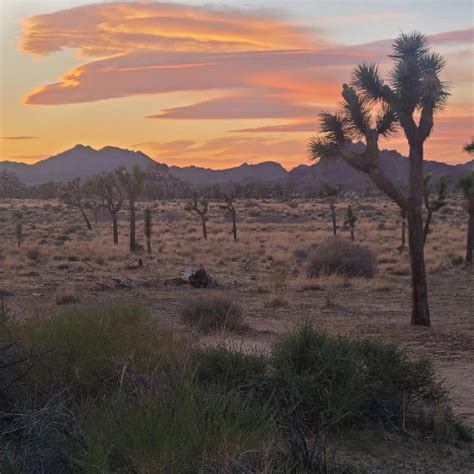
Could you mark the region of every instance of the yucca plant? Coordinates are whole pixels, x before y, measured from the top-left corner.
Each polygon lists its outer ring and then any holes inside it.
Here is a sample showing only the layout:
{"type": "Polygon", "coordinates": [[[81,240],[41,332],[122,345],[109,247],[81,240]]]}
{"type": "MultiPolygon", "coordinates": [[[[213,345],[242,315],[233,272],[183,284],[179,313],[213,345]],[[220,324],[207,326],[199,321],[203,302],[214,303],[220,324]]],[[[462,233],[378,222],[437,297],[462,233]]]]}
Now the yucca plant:
{"type": "Polygon", "coordinates": [[[423,170],[424,144],[433,129],[435,113],[442,108],[449,94],[446,85],[438,78],[445,65],[445,60],[441,55],[431,52],[427,37],[419,32],[402,34],[394,41],[391,58],[395,61],[387,84],[383,79],[376,64],[363,63],[355,67],[351,85],[344,84],[342,92],[343,101],[341,109],[334,114],[322,113],[320,117],[320,135],[310,140],[310,156],[316,161],[328,161],[340,157],[357,170],[368,175],[374,184],[405,211],[407,217],[412,283],[412,324],[429,326],[430,322],[424,254],[423,215],[423,170]],[[382,170],[379,160],[379,137],[389,138],[397,132],[398,125],[402,128],[409,144],[408,194],[404,193],[382,170]],[[353,146],[353,141],[363,141],[363,148],[361,152],[353,146]]]}

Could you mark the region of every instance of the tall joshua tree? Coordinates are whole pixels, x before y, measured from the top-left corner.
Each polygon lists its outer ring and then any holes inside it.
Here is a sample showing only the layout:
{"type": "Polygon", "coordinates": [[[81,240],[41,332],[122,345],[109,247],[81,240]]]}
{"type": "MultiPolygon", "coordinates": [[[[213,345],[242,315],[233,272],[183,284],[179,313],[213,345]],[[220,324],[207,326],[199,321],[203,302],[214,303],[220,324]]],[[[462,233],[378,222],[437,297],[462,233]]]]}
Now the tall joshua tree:
{"type": "Polygon", "coordinates": [[[340,156],[351,166],[368,175],[375,185],[405,211],[407,218],[412,284],[412,325],[430,326],[430,320],[424,254],[423,221],[423,170],[424,144],[431,132],[434,124],[434,115],[444,104],[448,95],[447,86],[438,78],[445,65],[445,60],[441,55],[431,52],[426,36],[419,33],[401,34],[393,44],[391,57],[394,61],[389,83],[385,83],[376,65],[364,63],[355,67],[351,85],[344,84],[342,92],[343,101],[342,110],[335,114],[323,113],[320,118],[322,136],[311,140],[310,149],[313,159],[325,161],[340,156]],[[396,132],[398,123],[403,130],[409,145],[408,194],[404,193],[381,169],[379,159],[379,137],[388,137],[396,132]],[[356,150],[350,143],[356,140],[364,140],[363,151],[356,150]]]}
{"type": "Polygon", "coordinates": [[[446,191],[447,187],[446,178],[443,176],[440,177],[438,185],[438,190],[437,195],[434,199],[430,199],[430,196],[433,190],[432,187],[430,174],[424,178],[424,187],[423,194],[425,206],[427,211],[427,215],[425,221],[423,232],[423,240],[425,244],[426,242],[430,228],[433,213],[439,210],[447,204],[446,199],[446,191]]]}
{"type": "Polygon", "coordinates": [[[198,195],[197,191],[193,191],[193,195],[192,200],[186,207],[187,211],[196,212],[200,216],[202,225],[203,236],[206,241],[207,239],[207,221],[208,205],[208,201],[203,198],[199,199],[199,195],[198,195]]]}
{"type": "Polygon", "coordinates": [[[121,167],[116,170],[117,177],[122,188],[126,194],[129,204],[130,221],[129,244],[130,253],[137,250],[136,239],[136,201],[143,189],[145,178],[145,173],[141,170],[139,166],[135,165],[130,172],[125,167],[121,167]]]}
{"type": "Polygon", "coordinates": [[[336,236],[337,234],[336,209],[337,198],[339,194],[339,188],[335,186],[331,186],[329,183],[324,183],[324,188],[323,193],[329,203],[331,214],[332,225],[333,235],[336,236]]]}
{"type": "Polygon", "coordinates": [[[123,205],[123,193],[116,173],[112,172],[108,172],[100,175],[91,181],[89,185],[94,193],[97,195],[107,208],[112,218],[113,234],[113,241],[116,246],[118,243],[118,214],[123,205]]]}
{"type": "Polygon", "coordinates": [[[81,182],[80,177],[72,180],[65,184],[63,188],[61,197],[64,202],[69,206],[77,208],[80,212],[85,222],[88,229],[91,230],[92,228],[91,224],[85,210],[87,203],[85,202],[86,194],[86,187],[81,182]]]}

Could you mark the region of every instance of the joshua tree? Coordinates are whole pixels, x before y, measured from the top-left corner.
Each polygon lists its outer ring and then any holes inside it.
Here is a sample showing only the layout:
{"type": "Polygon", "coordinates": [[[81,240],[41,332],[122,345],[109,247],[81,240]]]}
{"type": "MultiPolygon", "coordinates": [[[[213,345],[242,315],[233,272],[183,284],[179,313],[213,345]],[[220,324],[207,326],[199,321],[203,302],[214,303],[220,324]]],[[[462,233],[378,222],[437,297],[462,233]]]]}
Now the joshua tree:
{"type": "Polygon", "coordinates": [[[200,216],[202,224],[203,237],[207,240],[207,227],[206,223],[207,221],[208,205],[208,201],[203,198],[199,200],[199,197],[197,191],[193,191],[193,195],[192,202],[188,203],[186,209],[192,212],[196,212],[200,216]]]}
{"type": "Polygon", "coordinates": [[[21,247],[21,245],[23,238],[23,231],[22,224],[19,222],[17,222],[16,227],[16,235],[17,243],[18,247],[21,247]]]}
{"type": "Polygon", "coordinates": [[[438,77],[445,65],[445,60],[441,55],[431,52],[426,36],[419,33],[401,34],[394,42],[391,58],[395,61],[390,76],[390,86],[384,82],[376,64],[361,64],[354,69],[352,85],[344,84],[342,92],[343,101],[342,110],[335,114],[323,113],[320,118],[322,136],[311,140],[310,151],[313,159],[325,161],[341,156],[348,164],[369,176],[376,186],[404,210],[407,217],[412,283],[412,324],[429,326],[430,322],[424,254],[423,221],[423,162],[424,144],[432,131],[435,112],[443,106],[449,93],[438,77]],[[388,137],[397,131],[397,123],[401,126],[408,141],[409,153],[408,194],[403,193],[383,171],[379,162],[379,136],[388,137]],[[352,145],[352,141],[365,141],[360,150],[352,145]]]}
{"type": "Polygon", "coordinates": [[[90,182],[89,185],[94,193],[100,198],[111,215],[113,227],[113,241],[115,245],[118,244],[118,214],[123,205],[123,193],[116,173],[112,172],[108,172],[100,175],[90,182]]]}
{"type": "Polygon", "coordinates": [[[323,193],[327,199],[329,203],[331,214],[333,233],[335,237],[337,234],[336,209],[337,198],[339,194],[339,188],[331,185],[325,182],[323,193]]]}
{"type": "Polygon", "coordinates": [[[437,212],[439,210],[447,204],[446,199],[446,178],[443,176],[440,177],[438,185],[438,193],[435,199],[430,200],[430,195],[432,192],[431,178],[428,174],[424,179],[423,183],[424,187],[423,193],[425,206],[427,211],[427,215],[425,221],[423,232],[423,240],[425,244],[429,232],[432,219],[433,212],[437,212]]]}
{"type": "Polygon", "coordinates": [[[152,252],[151,246],[152,224],[152,214],[151,209],[147,207],[144,212],[144,231],[146,239],[147,247],[147,252],[150,253],[152,252]]]}
{"type": "Polygon", "coordinates": [[[136,200],[143,189],[145,178],[145,174],[136,164],[130,173],[125,167],[118,168],[115,172],[119,182],[127,197],[129,203],[130,223],[130,239],[129,246],[130,252],[134,252],[137,250],[136,237],[136,200]]]}
{"type": "Polygon", "coordinates": [[[86,224],[88,229],[91,231],[92,227],[85,211],[85,208],[87,204],[85,201],[86,187],[82,185],[80,178],[76,178],[69,182],[64,185],[62,195],[62,200],[69,206],[77,208],[80,212],[86,224]]]}
{"type": "Polygon", "coordinates": [[[237,236],[236,215],[236,210],[234,206],[234,197],[226,194],[224,197],[226,204],[226,205],[222,207],[227,210],[229,213],[232,219],[232,227],[233,237],[234,241],[237,240],[237,236]]]}
{"type": "Polygon", "coordinates": [[[357,221],[357,217],[354,212],[350,204],[347,209],[346,218],[346,222],[345,220],[344,225],[348,225],[350,229],[351,236],[351,240],[354,241],[355,239],[354,233],[355,225],[357,221]]]}
{"type": "Polygon", "coordinates": [[[468,153],[474,153],[474,137],[470,142],[465,144],[463,148],[463,150],[467,152],[468,153]]]}

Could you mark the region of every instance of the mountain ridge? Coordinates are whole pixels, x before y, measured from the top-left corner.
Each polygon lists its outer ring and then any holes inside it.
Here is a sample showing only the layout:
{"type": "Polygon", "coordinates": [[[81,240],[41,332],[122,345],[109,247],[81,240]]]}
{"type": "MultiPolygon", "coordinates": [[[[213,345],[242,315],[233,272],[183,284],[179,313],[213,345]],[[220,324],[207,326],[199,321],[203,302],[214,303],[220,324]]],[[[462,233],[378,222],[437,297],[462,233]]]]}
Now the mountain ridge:
{"type": "MultiPolygon", "coordinates": [[[[301,164],[288,171],[280,163],[269,161],[256,164],[244,163],[238,166],[220,170],[195,166],[179,167],[157,162],[143,152],[124,149],[112,146],[95,149],[87,145],[78,144],[69,149],[33,164],[18,163],[9,161],[0,161],[0,170],[14,173],[24,184],[35,185],[53,181],[67,181],[77,177],[85,179],[120,166],[130,167],[137,165],[144,169],[151,167],[159,167],[161,174],[168,174],[172,177],[189,185],[204,186],[219,184],[228,186],[259,181],[282,182],[296,189],[305,191],[317,188],[325,182],[346,187],[355,190],[360,190],[373,186],[368,177],[352,168],[340,158],[329,164],[317,163],[307,165],[301,164]]],[[[398,184],[405,184],[408,173],[408,159],[395,150],[381,150],[380,155],[380,163],[383,170],[398,184]]],[[[431,174],[434,181],[438,180],[441,175],[445,175],[452,181],[468,171],[474,168],[474,159],[463,164],[454,165],[432,161],[424,161],[425,174],[431,174]]],[[[355,149],[360,148],[361,144],[353,144],[355,149]]]]}

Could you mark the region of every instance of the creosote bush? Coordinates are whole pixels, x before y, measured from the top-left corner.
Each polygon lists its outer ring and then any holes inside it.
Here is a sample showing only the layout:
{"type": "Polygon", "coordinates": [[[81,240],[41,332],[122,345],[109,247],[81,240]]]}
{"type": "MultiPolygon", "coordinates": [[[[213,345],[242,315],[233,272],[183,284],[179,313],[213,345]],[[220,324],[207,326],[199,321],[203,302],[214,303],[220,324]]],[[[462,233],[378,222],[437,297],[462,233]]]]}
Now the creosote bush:
{"type": "Polygon", "coordinates": [[[375,276],[377,269],[377,261],[375,255],[370,249],[366,247],[341,238],[331,238],[327,240],[312,253],[309,258],[309,264],[307,272],[308,277],[313,278],[321,275],[334,274],[339,274],[351,277],[364,277],[371,278],[375,276]]]}
{"type": "Polygon", "coordinates": [[[220,330],[235,330],[242,326],[244,318],[243,310],[239,303],[225,295],[202,295],[198,297],[194,297],[186,301],[181,314],[183,321],[203,332],[210,332],[220,330]]]}
{"type": "MultiPolygon", "coordinates": [[[[177,340],[145,309],[135,304],[89,308],[66,308],[43,320],[12,324],[8,331],[27,354],[32,347],[46,352],[33,366],[22,384],[10,386],[11,414],[0,424],[0,447],[6,455],[0,460],[0,472],[9,472],[19,465],[19,472],[37,472],[46,466],[49,472],[333,472],[335,462],[326,456],[325,441],[327,434],[341,435],[346,428],[363,428],[371,423],[382,423],[386,431],[415,430],[438,441],[440,435],[451,439],[469,439],[470,431],[451,415],[445,391],[435,380],[433,369],[428,361],[413,361],[396,345],[377,341],[330,335],[309,325],[298,327],[276,343],[269,354],[247,353],[222,347],[206,350],[189,350],[185,340],[177,340]],[[28,449],[24,446],[34,446],[34,457],[28,449]]],[[[224,307],[228,309],[232,303],[229,299],[224,307]]]]}

